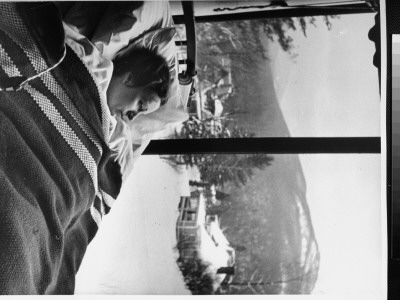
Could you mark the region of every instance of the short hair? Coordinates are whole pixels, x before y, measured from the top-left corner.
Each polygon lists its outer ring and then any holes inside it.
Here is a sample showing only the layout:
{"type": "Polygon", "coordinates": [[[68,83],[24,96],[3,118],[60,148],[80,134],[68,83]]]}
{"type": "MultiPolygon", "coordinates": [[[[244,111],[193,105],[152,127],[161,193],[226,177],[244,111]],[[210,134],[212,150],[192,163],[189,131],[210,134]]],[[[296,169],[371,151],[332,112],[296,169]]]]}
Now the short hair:
{"type": "Polygon", "coordinates": [[[126,75],[124,74],[131,73],[132,87],[141,87],[156,93],[160,97],[161,101],[160,106],[164,105],[168,100],[168,95],[171,77],[168,65],[165,59],[156,52],[146,48],[131,48],[133,49],[126,48],[114,58],[114,71],[113,76],[126,75]]]}

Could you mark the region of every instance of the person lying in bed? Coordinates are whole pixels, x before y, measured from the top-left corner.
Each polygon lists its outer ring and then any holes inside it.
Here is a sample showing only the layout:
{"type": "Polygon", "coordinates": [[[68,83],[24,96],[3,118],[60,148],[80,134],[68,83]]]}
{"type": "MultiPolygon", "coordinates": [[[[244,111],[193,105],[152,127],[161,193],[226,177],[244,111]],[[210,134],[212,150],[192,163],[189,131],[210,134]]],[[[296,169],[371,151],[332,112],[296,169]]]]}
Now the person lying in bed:
{"type": "Polygon", "coordinates": [[[114,69],[106,94],[107,101],[110,112],[115,123],[113,128],[115,128],[110,141],[111,148],[116,151],[116,160],[122,165],[123,181],[132,169],[133,160],[131,135],[129,125],[138,115],[152,113],[168,101],[168,93],[170,77],[169,69],[164,58],[150,50],[143,48],[141,49],[134,49],[116,57],[114,61],[114,69]]]}
{"type": "Polygon", "coordinates": [[[79,56],[91,72],[101,91],[107,99],[111,122],[110,131],[110,147],[115,153],[115,159],[120,165],[124,181],[133,167],[133,150],[129,125],[138,115],[152,113],[168,101],[170,81],[170,73],[168,65],[165,59],[155,51],[145,48],[127,48],[116,55],[113,61],[104,57],[96,47],[85,37],[64,23],[66,42],[79,56]]]}
{"type": "Polygon", "coordinates": [[[188,90],[179,85],[178,74],[179,70],[177,56],[178,50],[175,44],[175,36],[176,32],[172,17],[172,12],[169,1],[129,1],[95,2],[88,1],[78,2],[63,2],[55,2],[59,7],[63,21],[75,31],[87,38],[98,50],[103,57],[113,61],[117,55],[128,48],[142,47],[154,50],[168,62],[171,79],[169,91],[168,103],[159,108],[155,112],[138,115],[133,122],[129,122],[134,150],[134,158],[137,159],[152,139],[162,136],[164,131],[169,132],[175,125],[188,120],[187,105],[188,97],[188,90]]]}

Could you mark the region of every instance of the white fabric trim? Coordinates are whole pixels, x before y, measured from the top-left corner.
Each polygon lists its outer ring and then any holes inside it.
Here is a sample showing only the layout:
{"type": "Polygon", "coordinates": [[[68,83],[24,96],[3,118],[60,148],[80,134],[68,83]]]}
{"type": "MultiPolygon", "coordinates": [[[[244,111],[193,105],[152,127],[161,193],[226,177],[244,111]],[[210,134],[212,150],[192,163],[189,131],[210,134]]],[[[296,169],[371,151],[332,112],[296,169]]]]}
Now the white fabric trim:
{"type": "MultiPolygon", "coordinates": [[[[18,37],[18,41],[14,40],[23,50],[27,49],[30,51],[24,51],[31,63],[37,73],[43,72],[44,70],[48,69],[48,65],[47,65],[35,43],[31,37],[25,25],[16,14],[14,6],[10,6],[9,3],[0,3],[0,19],[2,18],[7,19],[3,16],[8,16],[7,20],[11,18],[14,22],[4,23],[0,24],[9,30],[9,31],[14,33],[18,37]],[[18,31],[17,31],[13,28],[18,28],[18,31]]],[[[72,102],[62,89],[58,89],[58,84],[54,77],[51,73],[44,73],[40,78],[45,85],[49,88],[53,95],[60,99],[63,105],[93,143],[102,155],[102,149],[101,144],[94,132],[83,119],[72,102]]],[[[104,106],[104,99],[101,99],[102,116],[103,126],[103,133],[108,144],[109,140],[108,126],[108,118],[104,106]]],[[[20,74],[7,73],[8,76],[19,76],[20,74]]],[[[11,58],[9,61],[12,63],[11,58]]]]}
{"type": "MultiPolygon", "coordinates": [[[[98,184],[97,164],[85,146],[48,98],[40,93],[28,84],[24,88],[30,95],[64,139],[76,154],[83,164],[91,177],[96,195],[99,189],[98,184]]],[[[13,31],[13,26],[18,25],[19,31],[14,32],[18,38],[17,44],[23,49],[27,48],[30,51],[24,51],[36,71],[40,72],[49,67],[41,56],[40,52],[31,38],[25,26],[16,15],[13,6],[5,5],[0,4],[0,18],[6,14],[14,21],[6,24],[2,23],[0,24],[6,27],[13,31]]],[[[102,154],[102,148],[97,138],[93,133],[91,129],[83,119],[69,98],[59,86],[53,76],[49,73],[45,73],[41,78],[43,82],[55,96],[59,99],[70,114],[97,148],[102,154]]],[[[0,45],[0,66],[8,76],[12,77],[21,75],[20,71],[6,52],[0,45]]],[[[90,211],[95,222],[99,227],[101,220],[101,214],[94,206],[94,201],[90,209],[90,211]]],[[[109,120],[103,123],[103,131],[106,127],[105,137],[108,144],[109,134],[109,120]]],[[[104,107],[103,101],[101,104],[104,122],[104,116],[107,112],[104,107]]],[[[102,209],[104,213],[104,205],[100,199],[102,209]]]]}
{"type": "Polygon", "coordinates": [[[91,215],[93,219],[97,225],[99,228],[100,226],[100,225],[102,218],[100,213],[94,206],[94,201],[92,205],[90,208],[91,215]]]}
{"type": "Polygon", "coordinates": [[[14,77],[21,76],[21,74],[17,67],[16,67],[11,59],[5,50],[0,43],[0,60],[1,64],[0,64],[5,73],[10,77],[14,77]]]}
{"type": "Polygon", "coordinates": [[[111,196],[105,192],[101,189],[100,188],[100,193],[102,194],[104,202],[110,209],[116,200],[111,196]]]}
{"type": "Polygon", "coordinates": [[[82,61],[96,85],[100,100],[100,104],[102,112],[102,126],[104,138],[108,145],[110,138],[110,120],[111,114],[109,110],[106,98],[106,91],[111,80],[113,69],[113,65],[112,61],[102,57],[99,51],[87,38],[74,30],[67,24],[63,21],[63,26],[65,33],[65,41],[82,61]],[[90,48],[90,51],[86,51],[86,48],[90,48]]]}
{"type": "MultiPolygon", "coordinates": [[[[63,138],[78,156],[90,175],[96,192],[98,189],[97,165],[90,153],[86,148],[51,102],[49,99],[27,84],[25,88],[48,118],[56,128],[63,138]]],[[[0,47],[1,67],[8,76],[19,76],[20,72],[17,66],[13,62],[4,49],[5,48],[0,47]]],[[[50,85],[49,88],[52,92],[54,89],[54,85],[50,85]]]]}
{"type": "Polygon", "coordinates": [[[83,164],[87,170],[91,178],[96,192],[98,191],[97,165],[94,159],[84,145],[54,106],[47,97],[43,95],[28,84],[25,88],[47,117],[56,128],[63,138],[76,154],[83,164]]]}

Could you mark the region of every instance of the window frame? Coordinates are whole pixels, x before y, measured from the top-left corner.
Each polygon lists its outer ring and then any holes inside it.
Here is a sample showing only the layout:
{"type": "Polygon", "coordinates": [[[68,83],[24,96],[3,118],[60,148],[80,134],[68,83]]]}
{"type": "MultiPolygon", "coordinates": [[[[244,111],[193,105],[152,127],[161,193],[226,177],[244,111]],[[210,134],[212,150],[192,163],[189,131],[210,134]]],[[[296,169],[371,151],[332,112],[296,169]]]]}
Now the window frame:
{"type": "MultiPolygon", "coordinates": [[[[256,138],[184,139],[174,139],[152,140],[142,154],[147,155],[203,154],[208,153],[220,154],[241,153],[297,154],[330,153],[381,153],[381,137],[315,137],[311,138],[307,137],[258,137],[256,138]]],[[[193,23],[232,21],[237,20],[313,16],[318,16],[340,14],[378,13],[377,6],[380,2],[351,3],[339,5],[317,6],[296,6],[292,8],[284,7],[277,9],[264,10],[248,12],[207,15],[202,16],[188,15],[187,1],[182,1],[185,15],[174,15],[173,20],[176,25],[186,23],[187,27],[189,22],[194,27],[193,23]]],[[[195,31],[191,28],[189,32],[194,33],[195,37],[195,31]]]]}

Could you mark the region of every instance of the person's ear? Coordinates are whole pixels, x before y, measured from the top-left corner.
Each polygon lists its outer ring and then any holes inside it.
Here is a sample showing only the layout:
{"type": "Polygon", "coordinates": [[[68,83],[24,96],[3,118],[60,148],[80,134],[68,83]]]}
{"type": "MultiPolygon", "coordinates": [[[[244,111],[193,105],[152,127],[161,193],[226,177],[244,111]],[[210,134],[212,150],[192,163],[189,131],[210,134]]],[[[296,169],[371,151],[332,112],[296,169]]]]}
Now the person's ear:
{"type": "Polygon", "coordinates": [[[162,79],[159,74],[160,70],[160,68],[159,68],[153,73],[152,73],[151,77],[148,78],[148,82],[146,86],[148,87],[149,86],[162,83],[162,79]]]}
{"type": "Polygon", "coordinates": [[[158,77],[155,76],[150,83],[149,83],[145,86],[149,86],[162,83],[162,79],[158,77]]]}
{"type": "Polygon", "coordinates": [[[123,76],[123,81],[122,79],[123,84],[129,87],[134,87],[134,80],[135,82],[133,74],[130,72],[129,72],[123,76]]]}

